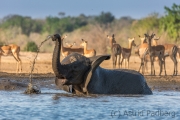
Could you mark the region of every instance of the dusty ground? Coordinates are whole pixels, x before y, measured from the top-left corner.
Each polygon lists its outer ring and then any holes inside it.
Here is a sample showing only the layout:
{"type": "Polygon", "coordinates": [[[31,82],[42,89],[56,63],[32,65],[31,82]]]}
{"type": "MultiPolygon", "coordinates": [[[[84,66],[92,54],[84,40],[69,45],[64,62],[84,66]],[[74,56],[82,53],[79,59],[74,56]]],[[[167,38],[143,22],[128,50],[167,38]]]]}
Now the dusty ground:
{"type": "MultiPolygon", "coordinates": [[[[16,63],[13,57],[11,56],[2,56],[1,59],[0,83],[0,90],[13,90],[22,89],[26,88],[28,83],[29,83],[29,78],[31,70],[32,62],[34,60],[36,53],[21,52],[20,59],[21,57],[22,63],[22,73],[18,74],[14,73],[16,72],[16,63]]],[[[50,88],[55,87],[51,85],[54,84],[54,76],[51,65],[52,55],[52,53],[39,53],[36,62],[34,70],[32,75],[33,83],[36,84],[40,85],[42,87],[46,87],[50,88]]],[[[160,90],[158,91],[165,90],[171,90],[180,91],[180,76],[171,76],[173,69],[173,63],[168,57],[166,61],[167,77],[166,75],[165,77],[163,72],[162,76],[150,76],[146,73],[145,77],[149,86],[150,86],[152,90],[160,90]]],[[[139,70],[140,60],[137,56],[132,56],[130,62],[130,69],[139,70]]],[[[101,67],[106,68],[112,69],[112,64],[111,60],[106,60],[108,61],[104,61],[101,65],[101,67]]],[[[156,70],[156,74],[160,73],[159,72],[159,68],[157,63],[155,63],[156,70]]]]}

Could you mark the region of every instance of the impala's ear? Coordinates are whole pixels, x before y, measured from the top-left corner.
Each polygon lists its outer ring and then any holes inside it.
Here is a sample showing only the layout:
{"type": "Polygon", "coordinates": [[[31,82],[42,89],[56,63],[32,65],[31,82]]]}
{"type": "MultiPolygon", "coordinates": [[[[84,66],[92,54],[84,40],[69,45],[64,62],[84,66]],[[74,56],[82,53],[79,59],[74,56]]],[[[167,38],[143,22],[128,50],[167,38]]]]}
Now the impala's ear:
{"type": "Polygon", "coordinates": [[[101,55],[97,56],[89,58],[91,62],[91,68],[90,69],[86,74],[84,79],[85,79],[83,88],[83,92],[87,92],[87,86],[90,81],[92,75],[95,69],[105,60],[109,60],[110,59],[110,55],[101,55]]]}

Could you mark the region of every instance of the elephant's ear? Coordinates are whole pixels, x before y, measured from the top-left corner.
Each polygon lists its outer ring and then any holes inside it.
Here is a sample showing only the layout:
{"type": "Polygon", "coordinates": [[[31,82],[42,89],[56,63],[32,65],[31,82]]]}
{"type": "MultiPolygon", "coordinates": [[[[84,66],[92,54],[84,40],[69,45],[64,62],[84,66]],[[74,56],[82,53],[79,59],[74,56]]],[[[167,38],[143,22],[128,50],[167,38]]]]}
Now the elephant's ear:
{"type": "Polygon", "coordinates": [[[87,86],[89,83],[93,73],[96,68],[105,60],[109,60],[110,59],[110,55],[101,55],[97,56],[89,58],[91,62],[91,66],[90,70],[86,73],[85,78],[84,84],[83,87],[83,92],[85,92],[86,94],[87,90],[87,86]]]}

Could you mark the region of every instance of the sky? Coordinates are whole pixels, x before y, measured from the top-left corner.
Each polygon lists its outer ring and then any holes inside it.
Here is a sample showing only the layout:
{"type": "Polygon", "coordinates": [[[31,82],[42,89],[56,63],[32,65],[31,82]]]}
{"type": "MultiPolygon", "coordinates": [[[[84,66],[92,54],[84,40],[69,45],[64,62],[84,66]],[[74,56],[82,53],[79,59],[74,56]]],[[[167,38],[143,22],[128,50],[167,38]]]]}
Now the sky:
{"type": "Polygon", "coordinates": [[[173,4],[174,3],[178,5],[180,5],[180,0],[0,0],[0,19],[1,19],[8,15],[15,15],[13,14],[24,16],[28,16],[32,18],[43,19],[47,17],[48,16],[58,16],[59,11],[60,12],[64,12],[66,17],[67,16],[77,16],[81,14],[83,14],[87,16],[92,15],[100,15],[102,11],[105,12],[110,12],[117,18],[127,16],[131,17],[135,19],[140,19],[146,17],[150,14],[154,13],[158,13],[163,16],[165,12],[164,7],[165,6],[171,8],[173,4]]]}

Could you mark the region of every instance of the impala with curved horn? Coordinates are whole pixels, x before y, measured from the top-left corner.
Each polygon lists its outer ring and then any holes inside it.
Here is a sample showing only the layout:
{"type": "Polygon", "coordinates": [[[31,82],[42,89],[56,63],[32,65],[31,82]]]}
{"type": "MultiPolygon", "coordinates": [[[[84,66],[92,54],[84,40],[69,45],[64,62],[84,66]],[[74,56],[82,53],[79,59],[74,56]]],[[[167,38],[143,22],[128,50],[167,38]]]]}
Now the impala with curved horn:
{"type": "Polygon", "coordinates": [[[84,56],[89,57],[97,56],[96,55],[96,51],[94,49],[88,50],[87,49],[88,42],[83,39],[82,38],[82,43],[79,45],[84,47],[84,56]]]}
{"type": "Polygon", "coordinates": [[[59,34],[55,34],[51,36],[53,42],[54,40],[55,42],[55,46],[52,59],[52,68],[56,77],[55,82],[57,86],[63,86],[64,90],[68,91],[69,93],[69,85],[72,85],[73,93],[78,95],[85,94],[152,94],[152,92],[148,86],[145,79],[143,75],[133,70],[110,70],[102,68],[99,65],[105,60],[109,59],[111,57],[108,55],[101,55],[93,57],[88,58],[78,53],[72,53],[65,58],[60,62],[61,44],[61,38],[59,34]]]}
{"type": "Polygon", "coordinates": [[[20,72],[18,73],[22,72],[22,63],[20,57],[19,59],[20,46],[13,44],[9,44],[11,45],[6,45],[0,46],[0,65],[1,63],[1,56],[5,56],[12,55],[16,61],[17,63],[16,73],[20,72]]]}
{"type": "Polygon", "coordinates": [[[165,58],[165,54],[164,56],[165,52],[165,47],[162,45],[152,46],[151,43],[155,35],[153,32],[151,35],[147,34],[144,34],[146,39],[147,39],[148,46],[148,50],[147,54],[148,52],[150,56],[151,68],[151,75],[155,75],[154,61],[155,57],[158,57],[160,69],[160,71],[159,75],[161,75],[162,71],[162,67],[163,69],[162,65],[164,65],[164,71],[166,76],[165,58]]]}

